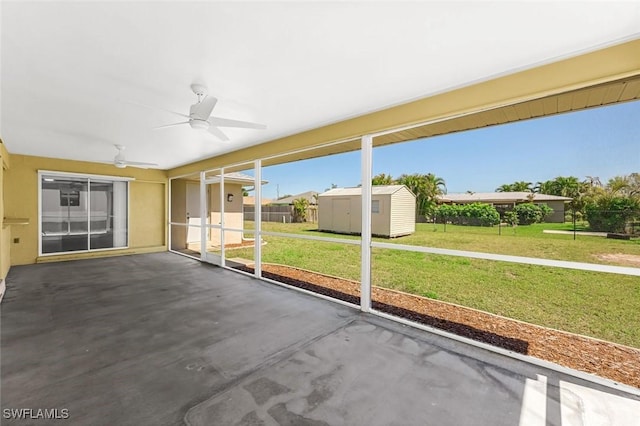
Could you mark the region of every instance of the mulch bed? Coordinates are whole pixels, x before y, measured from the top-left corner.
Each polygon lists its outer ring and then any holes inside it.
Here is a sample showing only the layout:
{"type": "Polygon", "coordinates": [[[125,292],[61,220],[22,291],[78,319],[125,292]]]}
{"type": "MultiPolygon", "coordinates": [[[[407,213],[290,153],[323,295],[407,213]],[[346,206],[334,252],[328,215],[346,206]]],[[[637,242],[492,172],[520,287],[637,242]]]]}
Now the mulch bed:
{"type": "MultiPolygon", "coordinates": [[[[640,388],[640,349],[630,347],[557,330],[551,329],[444,302],[374,286],[372,290],[372,307],[377,310],[424,324],[505,349],[539,358],[574,369],[593,374],[635,387],[640,388]]],[[[262,264],[263,277],[355,304],[359,304],[360,296],[360,283],[282,265],[262,264]]],[[[253,273],[252,266],[239,266],[238,269],[253,273]]]]}

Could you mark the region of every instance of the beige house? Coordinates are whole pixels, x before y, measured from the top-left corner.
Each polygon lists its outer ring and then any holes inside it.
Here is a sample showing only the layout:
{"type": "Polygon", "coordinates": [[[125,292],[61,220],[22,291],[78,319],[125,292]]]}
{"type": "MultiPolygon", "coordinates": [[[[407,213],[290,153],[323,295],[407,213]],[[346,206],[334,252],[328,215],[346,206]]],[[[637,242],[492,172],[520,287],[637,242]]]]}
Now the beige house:
{"type": "Polygon", "coordinates": [[[293,201],[303,198],[307,200],[310,205],[317,205],[317,198],[319,193],[315,191],[307,191],[305,192],[274,200],[269,203],[272,205],[291,205],[295,202],[293,201]]]}
{"type": "MultiPolygon", "coordinates": [[[[372,186],[372,208],[371,223],[373,235],[392,238],[412,234],[415,230],[415,213],[416,205],[415,196],[405,185],[388,185],[384,186],[372,186]]],[[[318,228],[322,231],[350,234],[361,234],[361,188],[335,188],[323,193],[318,196],[318,228]]]]}
{"type": "Polygon", "coordinates": [[[502,215],[505,211],[509,211],[518,204],[529,202],[536,204],[545,204],[553,210],[551,214],[545,218],[545,222],[554,223],[563,223],[565,220],[565,205],[571,201],[571,198],[559,196],[527,192],[492,192],[490,193],[471,193],[449,194],[437,198],[440,203],[459,204],[468,204],[476,202],[485,203],[493,205],[502,215]]]}
{"type": "MultiPolygon", "coordinates": [[[[171,249],[179,251],[184,249],[200,251],[201,234],[200,183],[198,178],[187,178],[172,179],[171,188],[171,222],[189,224],[189,226],[171,226],[171,249]]],[[[225,175],[223,198],[220,194],[220,185],[214,177],[207,186],[206,200],[207,224],[214,225],[221,225],[221,198],[224,202],[224,227],[243,230],[243,188],[254,185],[253,177],[239,173],[230,173],[225,175]]],[[[221,231],[216,228],[210,228],[206,230],[207,236],[207,247],[211,249],[219,248],[221,241],[221,231]]],[[[224,238],[225,246],[243,242],[243,231],[225,231],[224,238]]]]}

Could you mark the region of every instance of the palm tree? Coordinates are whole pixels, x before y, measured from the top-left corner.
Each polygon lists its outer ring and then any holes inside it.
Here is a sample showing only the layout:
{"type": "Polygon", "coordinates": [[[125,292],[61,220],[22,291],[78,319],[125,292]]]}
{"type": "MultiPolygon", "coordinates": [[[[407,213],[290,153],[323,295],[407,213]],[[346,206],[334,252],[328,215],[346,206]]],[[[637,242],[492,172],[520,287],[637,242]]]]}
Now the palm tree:
{"type": "Polygon", "coordinates": [[[413,192],[416,197],[416,217],[430,215],[436,203],[436,196],[446,193],[446,185],[444,179],[431,173],[424,175],[415,173],[410,175],[404,174],[396,179],[394,183],[405,185],[413,192]]]}
{"type": "Polygon", "coordinates": [[[606,188],[608,192],[615,195],[616,194],[627,195],[628,191],[630,188],[630,181],[628,176],[616,176],[610,179],[609,179],[606,185],[606,188]]]}
{"type": "Polygon", "coordinates": [[[629,188],[629,192],[630,196],[635,197],[640,197],[640,173],[632,173],[628,176],[629,188]]]}
{"type": "Polygon", "coordinates": [[[550,186],[550,190],[549,195],[554,195],[567,197],[572,198],[576,198],[582,192],[584,187],[581,181],[577,177],[573,176],[569,176],[565,177],[561,176],[558,176],[551,181],[550,186]]]}
{"type": "Polygon", "coordinates": [[[513,192],[512,185],[510,184],[504,184],[496,188],[496,192],[513,192]]]}
{"type": "Polygon", "coordinates": [[[533,191],[537,193],[542,194],[552,195],[551,192],[553,191],[552,184],[553,182],[550,180],[548,180],[543,182],[539,181],[536,184],[533,189],[533,191]]]}
{"type": "Polygon", "coordinates": [[[573,199],[568,205],[575,211],[580,211],[583,209],[585,202],[585,197],[586,189],[584,183],[574,176],[558,176],[551,181],[549,195],[553,195],[567,197],[573,199]]]}
{"type": "Polygon", "coordinates": [[[297,199],[293,200],[293,216],[294,222],[305,222],[307,218],[307,209],[309,206],[309,199],[302,197],[297,199]]]}
{"type": "Polygon", "coordinates": [[[446,183],[444,179],[435,175],[431,173],[424,176],[426,180],[427,187],[429,188],[430,194],[433,198],[438,195],[442,195],[447,193],[446,183]]]}
{"type": "Polygon", "coordinates": [[[376,186],[377,185],[390,185],[393,183],[393,179],[391,175],[387,175],[384,173],[382,173],[377,175],[372,178],[372,185],[376,186]]]}
{"type": "Polygon", "coordinates": [[[518,182],[514,182],[511,186],[513,192],[533,192],[532,186],[532,182],[520,181],[516,181],[518,182]]]}
{"type": "Polygon", "coordinates": [[[532,186],[531,182],[522,181],[518,181],[511,184],[504,184],[495,189],[498,192],[533,192],[532,186]]]}

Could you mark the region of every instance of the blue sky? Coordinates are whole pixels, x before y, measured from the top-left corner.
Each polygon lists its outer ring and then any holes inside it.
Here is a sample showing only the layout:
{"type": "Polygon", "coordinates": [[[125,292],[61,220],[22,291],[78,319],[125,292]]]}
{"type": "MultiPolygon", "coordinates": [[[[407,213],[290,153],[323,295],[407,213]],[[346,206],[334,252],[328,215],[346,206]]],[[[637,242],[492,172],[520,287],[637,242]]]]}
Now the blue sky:
{"type": "MultiPolygon", "coordinates": [[[[542,181],[559,176],[598,176],[603,182],[616,175],[640,172],[640,101],[542,118],[375,148],[373,156],[373,174],[386,173],[395,177],[403,173],[434,173],[446,181],[448,192],[490,192],[502,184],[522,180],[533,182],[542,181]]],[[[335,184],[341,187],[355,186],[360,183],[360,152],[354,152],[264,168],[262,177],[270,182],[263,187],[263,197],[269,198],[313,190],[321,192],[335,184]]]]}

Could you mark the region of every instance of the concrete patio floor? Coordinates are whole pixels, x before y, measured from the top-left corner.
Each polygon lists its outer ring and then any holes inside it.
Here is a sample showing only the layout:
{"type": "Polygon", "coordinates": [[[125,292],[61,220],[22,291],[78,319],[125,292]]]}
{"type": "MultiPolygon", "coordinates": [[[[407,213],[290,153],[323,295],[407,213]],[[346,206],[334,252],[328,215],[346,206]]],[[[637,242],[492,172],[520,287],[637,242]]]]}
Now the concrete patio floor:
{"type": "Polygon", "coordinates": [[[9,288],[1,305],[1,391],[3,424],[155,425],[443,425],[640,425],[640,397],[628,394],[366,314],[357,310],[169,253],[163,253],[12,267],[7,280],[9,288]],[[66,409],[68,420],[10,420],[6,409],[66,409]]]}

